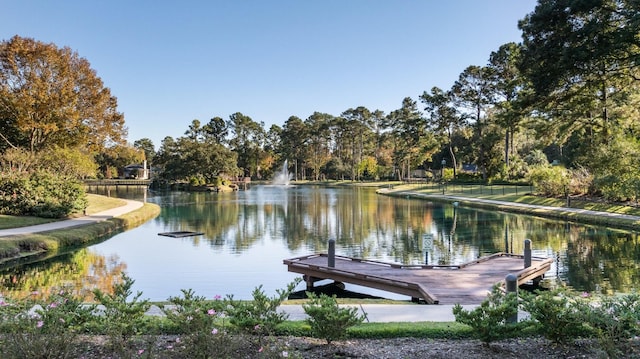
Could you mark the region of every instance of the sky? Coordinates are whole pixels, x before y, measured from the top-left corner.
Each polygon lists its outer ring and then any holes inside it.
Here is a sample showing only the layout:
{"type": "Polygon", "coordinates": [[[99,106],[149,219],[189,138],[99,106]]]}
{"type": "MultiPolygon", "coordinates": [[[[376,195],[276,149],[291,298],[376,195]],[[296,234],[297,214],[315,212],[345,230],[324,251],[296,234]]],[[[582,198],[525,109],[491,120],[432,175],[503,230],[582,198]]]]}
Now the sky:
{"type": "Polygon", "coordinates": [[[522,42],[517,22],[535,9],[536,0],[239,0],[217,1],[114,0],[106,1],[78,0],[5,0],[0,18],[0,40],[7,40],[16,35],[71,49],[87,60],[118,101],[118,110],[124,114],[130,143],[142,138],[151,138],[157,150],[165,136],[181,137],[195,118],[204,124],[217,115],[227,120],[232,113],[240,112],[265,125],[265,131],[275,124],[282,127],[291,115],[304,120],[316,111],[338,116],[346,110],[360,106],[388,113],[400,107],[405,96],[418,101],[421,94],[436,86],[448,91],[467,66],[486,65],[491,53],[507,42],[522,42]]]}

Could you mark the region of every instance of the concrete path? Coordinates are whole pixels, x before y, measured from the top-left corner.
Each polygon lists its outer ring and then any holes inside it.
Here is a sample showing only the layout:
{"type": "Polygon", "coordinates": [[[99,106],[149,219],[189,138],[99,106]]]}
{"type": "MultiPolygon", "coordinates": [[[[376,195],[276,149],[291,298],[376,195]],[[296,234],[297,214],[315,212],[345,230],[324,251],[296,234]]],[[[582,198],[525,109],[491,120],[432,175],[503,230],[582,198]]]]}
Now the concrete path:
{"type": "MultiPolygon", "coordinates": [[[[411,304],[352,304],[340,306],[358,308],[358,314],[365,315],[365,322],[423,322],[427,321],[436,322],[454,322],[455,318],[453,314],[453,305],[433,305],[411,304]]],[[[283,312],[289,315],[288,320],[299,321],[308,318],[301,305],[289,305],[285,304],[278,307],[278,311],[283,312]]],[[[149,315],[160,316],[164,315],[160,308],[156,306],[152,306],[146,314],[149,315]]],[[[463,305],[462,307],[468,310],[474,309],[478,305],[463,305]]],[[[522,319],[522,313],[518,316],[522,319]]]]}
{"type": "Polygon", "coordinates": [[[99,222],[131,212],[140,208],[144,205],[142,202],[129,200],[124,200],[127,202],[126,205],[100,212],[90,215],[77,218],[31,226],[0,230],[0,237],[27,234],[68,228],[95,223],[99,222]]]}

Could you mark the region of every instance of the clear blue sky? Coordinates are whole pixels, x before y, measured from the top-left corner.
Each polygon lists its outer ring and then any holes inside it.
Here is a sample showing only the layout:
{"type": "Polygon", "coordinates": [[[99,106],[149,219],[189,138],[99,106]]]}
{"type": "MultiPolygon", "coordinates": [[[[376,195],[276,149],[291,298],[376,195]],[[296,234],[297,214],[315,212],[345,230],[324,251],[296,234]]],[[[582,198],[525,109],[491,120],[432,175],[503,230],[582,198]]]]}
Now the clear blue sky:
{"type": "Polygon", "coordinates": [[[491,52],[504,43],[522,41],[516,22],[535,9],[536,0],[244,0],[210,1],[115,0],[105,1],[77,0],[21,0],[5,2],[2,6],[0,38],[4,40],[16,35],[71,48],[87,60],[118,99],[118,109],[125,114],[129,142],[146,137],[152,140],[157,150],[164,136],[181,137],[194,118],[204,123],[218,115],[226,120],[232,113],[241,112],[258,122],[264,122],[267,130],[273,123],[282,126],[291,115],[305,119],[315,111],[338,115],[347,109],[362,106],[387,113],[400,107],[404,97],[417,98],[435,85],[448,90],[468,65],[485,65],[491,52]]]}

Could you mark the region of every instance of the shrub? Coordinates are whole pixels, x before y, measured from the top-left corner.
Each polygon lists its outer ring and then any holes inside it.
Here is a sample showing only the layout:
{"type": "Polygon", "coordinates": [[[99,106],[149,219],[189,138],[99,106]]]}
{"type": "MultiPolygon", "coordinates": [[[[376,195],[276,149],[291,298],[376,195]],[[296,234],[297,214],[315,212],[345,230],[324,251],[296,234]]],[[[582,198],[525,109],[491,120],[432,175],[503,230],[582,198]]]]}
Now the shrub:
{"type": "Polygon", "coordinates": [[[86,208],[87,200],[83,185],[77,179],[58,175],[43,171],[37,171],[32,173],[2,173],[0,179],[0,214],[19,215],[26,215],[50,218],[60,218],[65,217],[75,212],[79,212],[86,208]]]}
{"type": "Polygon", "coordinates": [[[588,308],[583,301],[571,295],[565,289],[557,289],[552,291],[537,291],[533,293],[522,292],[523,309],[530,314],[531,322],[538,332],[548,339],[556,343],[566,343],[581,336],[586,335],[586,328],[584,324],[583,312],[588,311],[588,308]]]}
{"type": "Polygon", "coordinates": [[[640,334],[640,295],[633,293],[618,297],[601,297],[592,305],[590,309],[584,311],[585,321],[594,330],[600,344],[610,357],[623,357],[624,352],[629,348],[629,339],[640,334]]]}
{"type": "Polygon", "coordinates": [[[78,336],[84,329],[85,324],[93,318],[92,314],[93,307],[84,305],[76,298],[62,290],[47,297],[42,301],[38,301],[29,299],[18,302],[5,302],[0,299],[0,330],[3,334],[1,344],[3,358],[71,358],[75,342],[78,336]]]}
{"type": "Polygon", "coordinates": [[[223,315],[224,304],[222,300],[207,301],[205,297],[195,295],[194,291],[190,290],[182,290],[183,297],[172,297],[168,298],[170,305],[166,305],[161,308],[167,319],[172,322],[182,337],[180,351],[183,356],[191,358],[210,357],[213,353],[214,357],[226,357],[230,355],[233,346],[225,328],[223,315]]]}
{"type": "Polygon", "coordinates": [[[141,333],[141,328],[144,324],[144,317],[146,312],[150,307],[148,300],[138,301],[143,293],[139,292],[128,301],[128,298],[132,296],[131,288],[135,281],[123,273],[121,277],[121,283],[114,284],[113,289],[113,293],[105,293],[98,289],[93,290],[94,297],[102,307],[98,317],[98,323],[109,336],[112,349],[121,354],[126,354],[128,349],[126,345],[133,336],[141,333]]]}
{"type": "Polygon", "coordinates": [[[529,174],[529,179],[539,193],[548,196],[557,197],[566,195],[569,189],[570,177],[568,171],[564,168],[560,166],[555,166],[551,167],[536,167],[531,170],[529,174]]]}
{"type": "Polygon", "coordinates": [[[306,321],[310,326],[313,337],[325,339],[329,345],[334,340],[345,338],[349,327],[362,323],[365,318],[363,315],[358,315],[358,309],[353,307],[339,307],[337,303],[335,295],[330,297],[325,294],[318,296],[311,292],[306,292],[310,302],[303,305],[303,309],[309,317],[306,321]]]}
{"type": "Polygon", "coordinates": [[[456,304],[453,309],[453,313],[457,322],[471,326],[475,337],[487,344],[493,341],[512,336],[525,325],[523,324],[509,322],[511,318],[517,315],[518,305],[518,296],[514,293],[507,293],[503,292],[499,285],[495,285],[486,299],[477,307],[469,311],[465,310],[461,305],[456,304]]]}
{"type": "Polygon", "coordinates": [[[229,318],[229,322],[237,329],[248,333],[261,335],[274,333],[276,326],[282,323],[288,318],[288,314],[282,312],[278,312],[277,309],[281,304],[292,293],[296,286],[302,279],[297,278],[293,282],[289,284],[285,290],[278,289],[275,296],[269,298],[262,289],[262,285],[258,286],[252,293],[253,300],[249,301],[238,301],[234,300],[232,295],[227,296],[225,300],[226,304],[226,312],[229,318]]]}

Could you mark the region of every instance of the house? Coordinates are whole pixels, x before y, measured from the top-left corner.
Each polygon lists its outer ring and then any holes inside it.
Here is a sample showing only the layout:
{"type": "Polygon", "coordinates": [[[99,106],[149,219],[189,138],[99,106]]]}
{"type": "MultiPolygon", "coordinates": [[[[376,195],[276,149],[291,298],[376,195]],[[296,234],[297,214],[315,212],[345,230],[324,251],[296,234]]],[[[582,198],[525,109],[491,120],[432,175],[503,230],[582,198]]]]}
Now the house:
{"type": "Polygon", "coordinates": [[[149,170],[147,167],[146,161],[142,164],[132,164],[124,167],[123,174],[124,179],[149,179],[149,170]]]}

